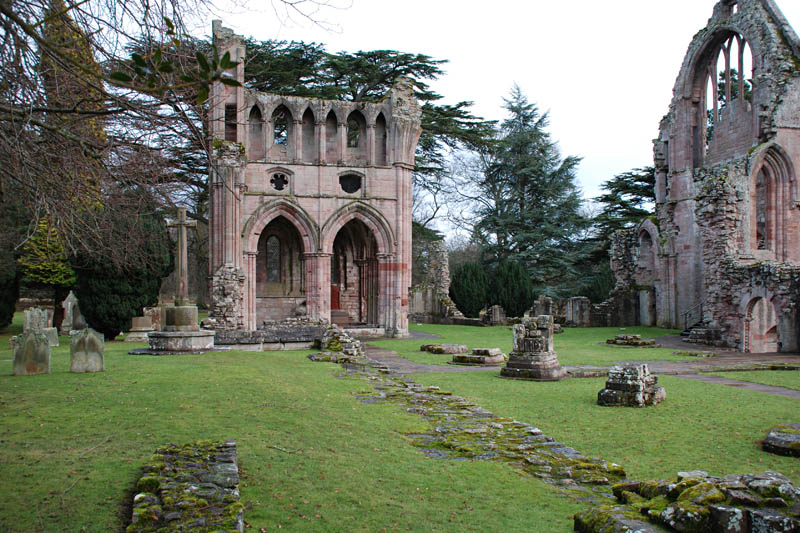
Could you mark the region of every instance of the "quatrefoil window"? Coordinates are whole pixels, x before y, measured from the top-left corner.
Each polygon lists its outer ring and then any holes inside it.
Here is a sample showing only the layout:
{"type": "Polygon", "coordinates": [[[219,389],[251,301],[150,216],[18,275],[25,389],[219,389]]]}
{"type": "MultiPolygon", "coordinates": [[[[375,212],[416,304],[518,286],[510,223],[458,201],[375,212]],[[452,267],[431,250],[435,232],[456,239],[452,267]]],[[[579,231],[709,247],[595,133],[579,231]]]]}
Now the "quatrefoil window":
{"type": "Polygon", "coordinates": [[[276,173],[271,176],[270,182],[272,186],[275,190],[281,191],[285,188],[288,183],[288,178],[285,174],[281,173],[276,173]]]}

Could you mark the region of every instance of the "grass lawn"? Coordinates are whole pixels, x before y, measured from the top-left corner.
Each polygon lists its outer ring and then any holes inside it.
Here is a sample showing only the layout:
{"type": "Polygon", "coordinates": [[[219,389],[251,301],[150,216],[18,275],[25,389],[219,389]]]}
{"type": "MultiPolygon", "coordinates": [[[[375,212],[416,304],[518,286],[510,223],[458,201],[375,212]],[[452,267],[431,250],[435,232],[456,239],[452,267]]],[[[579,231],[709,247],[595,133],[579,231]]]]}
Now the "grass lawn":
{"type": "Polygon", "coordinates": [[[334,531],[424,530],[429,531],[501,530],[572,531],[571,515],[584,507],[557,494],[549,487],[500,463],[435,461],[410,445],[405,433],[429,429],[423,420],[391,405],[364,405],[352,396],[365,388],[363,382],[335,378],[336,365],[310,362],[303,352],[240,352],[160,357],[127,355],[127,351],[142,344],[113,342],[106,345],[106,372],[95,374],[69,374],[67,337],[61,337],[61,346],[53,349],[51,375],[13,377],[8,337],[18,331],[18,323],[0,338],[0,359],[7,369],[0,378],[0,516],[0,531],[116,531],[123,523],[122,506],[139,476],[139,470],[158,445],[205,439],[237,438],[243,477],[240,489],[251,530],[334,531]]]}
{"type": "Polygon", "coordinates": [[[621,464],[630,477],[638,479],[673,478],[677,472],[700,469],[715,475],[779,471],[800,484],[800,462],[795,458],[777,456],[761,451],[758,442],[773,425],[797,422],[800,403],[795,399],[666,376],[658,378],[668,394],[666,400],[657,406],[642,409],[601,407],[596,404],[597,393],[604,387],[604,379],[571,379],[555,383],[542,383],[500,379],[495,372],[435,373],[414,376],[415,380],[463,395],[497,414],[513,417],[534,424],[548,434],[590,456],[596,456],[621,464]]]}
{"type": "MultiPolygon", "coordinates": [[[[621,333],[630,334],[640,334],[644,338],[656,338],[661,336],[678,334],[678,331],[652,327],[609,327],[605,328],[565,328],[564,333],[555,336],[555,347],[561,365],[587,365],[610,366],[619,361],[654,360],[675,360],[696,359],[691,356],[676,356],[673,349],[659,348],[632,348],[604,344],[605,340],[621,333]]],[[[469,349],[498,347],[506,354],[511,352],[513,339],[512,326],[477,327],[473,326],[447,326],[428,324],[411,324],[411,330],[441,335],[441,339],[423,340],[388,340],[370,343],[383,348],[394,350],[407,359],[420,363],[446,365],[453,357],[449,355],[433,354],[418,350],[422,344],[433,343],[451,343],[468,345],[469,349]]]]}
{"type": "MultiPolygon", "coordinates": [[[[708,373],[711,375],[732,379],[773,386],[782,387],[795,390],[800,390],[800,370],[782,370],[778,371],[760,371],[738,372],[714,373],[708,373]]],[[[797,419],[800,420],[800,415],[797,419]]]]}

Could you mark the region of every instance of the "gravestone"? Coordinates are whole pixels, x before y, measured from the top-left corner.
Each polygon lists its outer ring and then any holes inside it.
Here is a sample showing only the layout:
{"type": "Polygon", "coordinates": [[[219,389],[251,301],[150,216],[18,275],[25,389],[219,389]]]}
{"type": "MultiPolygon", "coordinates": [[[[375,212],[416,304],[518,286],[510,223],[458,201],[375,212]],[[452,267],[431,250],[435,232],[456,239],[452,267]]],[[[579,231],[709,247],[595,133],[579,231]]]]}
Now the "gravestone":
{"type": "Polygon", "coordinates": [[[657,385],[657,377],[650,374],[648,366],[644,364],[615,366],[609,372],[605,388],[598,393],[598,404],[604,406],[619,406],[642,407],[659,403],[665,399],[665,391],[663,387],[657,385]]]}
{"type": "Polygon", "coordinates": [[[97,372],[104,371],[104,335],[90,328],[70,333],[70,372],[75,373],[97,372]]]}
{"type": "Polygon", "coordinates": [[[54,347],[59,346],[58,329],[50,326],[50,318],[47,310],[39,308],[29,308],[24,311],[24,316],[23,331],[29,331],[38,332],[44,335],[48,339],[49,346],[54,347]]]}
{"type": "Polygon", "coordinates": [[[77,304],[78,300],[73,291],[70,291],[68,295],[62,303],[62,305],[64,312],[64,317],[60,325],[60,331],[61,335],[69,335],[73,328],[73,310],[77,308],[77,304]]]}
{"type": "Polygon", "coordinates": [[[553,349],[554,323],[552,316],[544,315],[536,317],[527,317],[522,319],[520,323],[514,326],[514,339],[513,350],[509,356],[508,364],[501,370],[501,376],[505,377],[538,381],[557,381],[563,379],[566,375],[566,371],[559,363],[557,355],[553,349]]]}
{"type": "Polygon", "coordinates": [[[33,330],[28,330],[15,338],[13,351],[14,355],[14,376],[21,376],[50,373],[50,346],[46,337],[43,333],[33,330]]]}
{"type": "Polygon", "coordinates": [[[154,331],[155,329],[149,316],[144,316],[140,317],[132,317],[132,326],[125,338],[125,342],[148,342],[148,333],[154,331]]]}

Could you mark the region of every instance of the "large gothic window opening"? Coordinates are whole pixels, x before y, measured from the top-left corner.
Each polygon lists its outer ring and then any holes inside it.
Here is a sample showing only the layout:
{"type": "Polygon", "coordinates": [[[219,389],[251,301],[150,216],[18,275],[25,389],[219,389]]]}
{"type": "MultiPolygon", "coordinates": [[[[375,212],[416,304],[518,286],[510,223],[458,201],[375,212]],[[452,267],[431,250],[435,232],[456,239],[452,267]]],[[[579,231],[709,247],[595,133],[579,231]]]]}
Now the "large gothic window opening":
{"type": "Polygon", "coordinates": [[[334,112],[330,111],[326,117],[325,128],[325,138],[326,158],[328,163],[335,163],[342,159],[339,154],[338,139],[338,121],[334,112]]]}
{"type": "Polygon", "coordinates": [[[302,161],[309,163],[313,163],[317,157],[317,149],[315,141],[315,121],[313,113],[310,108],[305,111],[302,120],[302,161]]]}
{"type": "Polygon", "coordinates": [[[796,184],[792,169],[786,158],[776,148],[770,148],[766,154],[762,163],[753,176],[750,188],[750,248],[758,259],[796,262],[800,260],[800,250],[790,242],[790,235],[796,235],[800,227],[800,210],[793,205],[796,201],[794,197],[796,184]]]}
{"type": "Polygon", "coordinates": [[[285,105],[280,105],[273,113],[271,118],[272,130],[272,138],[271,159],[288,161],[290,154],[293,122],[291,113],[285,105]]]}
{"type": "Polygon", "coordinates": [[[732,155],[738,150],[751,146],[754,139],[754,109],[752,104],[754,71],[753,55],[749,43],[738,33],[729,32],[720,38],[704,56],[706,60],[697,65],[697,79],[699,80],[698,97],[700,101],[695,129],[695,167],[701,166],[708,155],[719,158],[732,155]]]}
{"type": "Polygon", "coordinates": [[[297,309],[305,300],[303,244],[299,233],[292,223],[283,217],[278,217],[265,226],[259,238],[256,261],[256,277],[257,317],[259,325],[262,321],[279,320],[295,316],[297,309]]]}
{"type": "Polygon", "coordinates": [[[381,166],[387,165],[387,142],[388,138],[387,133],[387,124],[385,119],[383,113],[379,113],[376,120],[375,129],[375,164],[381,166]]]}
{"type": "Polygon", "coordinates": [[[377,241],[369,228],[359,220],[352,220],[343,226],[334,239],[333,252],[331,259],[331,320],[339,325],[350,325],[361,324],[374,325],[378,323],[378,300],[379,288],[378,279],[377,241]]]}

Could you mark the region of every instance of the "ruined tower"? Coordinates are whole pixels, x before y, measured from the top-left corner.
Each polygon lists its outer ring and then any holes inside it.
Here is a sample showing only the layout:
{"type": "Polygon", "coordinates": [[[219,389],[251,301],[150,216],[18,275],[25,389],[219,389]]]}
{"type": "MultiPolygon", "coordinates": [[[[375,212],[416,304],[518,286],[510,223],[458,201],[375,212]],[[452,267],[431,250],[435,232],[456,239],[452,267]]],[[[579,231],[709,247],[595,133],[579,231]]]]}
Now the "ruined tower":
{"type": "Polygon", "coordinates": [[[800,325],[797,307],[800,302],[800,193],[797,172],[800,162],[800,41],[773,0],[722,0],[717,4],[707,26],[694,36],[676,82],[669,111],[662,121],[658,138],[654,142],[657,217],[618,237],[612,250],[612,266],[617,277],[616,307],[635,311],[628,313],[633,322],[679,328],[700,324],[722,342],[748,352],[797,351],[800,325]]]}
{"type": "MultiPolygon", "coordinates": [[[[387,335],[407,335],[408,289],[410,284],[412,172],[422,113],[407,79],[400,79],[382,102],[370,103],[322,100],[262,93],[215,82],[210,93],[210,131],[213,138],[210,185],[210,266],[212,314],[221,329],[254,330],[259,324],[298,316],[384,328],[387,335]]],[[[227,52],[240,64],[229,72],[231,77],[244,84],[245,47],[241,37],[214,20],[213,37],[221,55],[227,52]]]]}

